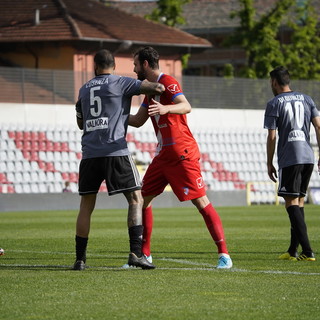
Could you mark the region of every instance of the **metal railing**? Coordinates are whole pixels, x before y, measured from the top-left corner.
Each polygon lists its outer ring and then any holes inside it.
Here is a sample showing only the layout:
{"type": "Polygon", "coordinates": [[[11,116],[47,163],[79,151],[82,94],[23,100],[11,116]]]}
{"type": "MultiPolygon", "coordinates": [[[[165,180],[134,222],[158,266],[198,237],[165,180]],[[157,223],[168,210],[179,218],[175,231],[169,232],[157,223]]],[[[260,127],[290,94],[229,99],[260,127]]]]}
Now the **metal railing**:
{"type": "MultiPolygon", "coordinates": [[[[93,73],[78,72],[59,70],[36,69],[0,67],[0,85],[1,91],[0,102],[29,103],[58,104],[74,104],[77,98],[79,87],[92,77],[93,73]]],[[[180,80],[185,94],[193,108],[211,108],[234,109],[264,109],[268,100],[273,97],[268,79],[248,79],[240,78],[228,79],[215,77],[183,76],[180,80]]],[[[301,80],[299,81],[292,81],[291,88],[309,95],[320,105],[320,81],[311,81],[301,80]]]]}

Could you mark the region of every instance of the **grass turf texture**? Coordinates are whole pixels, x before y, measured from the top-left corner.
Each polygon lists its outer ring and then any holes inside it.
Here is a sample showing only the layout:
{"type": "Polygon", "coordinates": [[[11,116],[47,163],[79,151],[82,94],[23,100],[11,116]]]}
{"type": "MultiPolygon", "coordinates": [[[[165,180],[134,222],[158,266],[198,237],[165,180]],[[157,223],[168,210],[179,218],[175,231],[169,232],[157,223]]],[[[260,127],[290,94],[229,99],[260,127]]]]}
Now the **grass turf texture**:
{"type": "MultiPolygon", "coordinates": [[[[74,236],[77,211],[57,211],[0,213],[1,228],[0,247],[5,248],[5,255],[0,257],[0,319],[12,320],[42,319],[184,319],[320,319],[320,254],[316,262],[301,262],[281,261],[276,258],[287,249],[289,238],[289,222],[283,206],[254,206],[250,207],[222,207],[218,209],[224,225],[228,245],[235,267],[230,270],[219,270],[212,268],[217,262],[216,251],[200,214],[193,208],[154,209],[153,257],[157,270],[120,269],[127,260],[129,245],[126,224],[126,210],[97,210],[93,213],[87,260],[88,269],[82,272],[70,270],[74,260],[74,236]]],[[[311,244],[317,254],[320,247],[320,229],[319,207],[307,205],[305,210],[311,244]]]]}

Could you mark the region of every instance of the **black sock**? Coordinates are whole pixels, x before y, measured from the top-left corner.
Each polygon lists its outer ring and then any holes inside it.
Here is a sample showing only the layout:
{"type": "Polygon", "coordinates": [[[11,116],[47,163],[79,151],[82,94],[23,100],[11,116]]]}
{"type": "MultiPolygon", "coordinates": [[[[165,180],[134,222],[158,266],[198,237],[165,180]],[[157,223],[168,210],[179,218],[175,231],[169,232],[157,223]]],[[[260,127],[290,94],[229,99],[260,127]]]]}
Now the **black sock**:
{"type": "Polygon", "coordinates": [[[86,250],[87,246],[88,238],[84,238],[76,235],[75,239],[76,243],[76,261],[81,260],[85,262],[86,262],[86,250]]]}
{"type": "MultiPolygon", "coordinates": [[[[293,256],[294,256],[298,250],[299,242],[292,228],[291,229],[291,238],[290,245],[288,251],[292,257],[293,256]]],[[[304,220],[304,207],[300,207],[300,211],[303,218],[304,220]]]]}
{"type": "Polygon", "coordinates": [[[142,244],[143,226],[141,225],[137,225],[139,226],[134,226],[129,228],[128,230],[129,234],[130,250],[130,252],[134,253],[137,257],[141,257],[142,255],[142,244]]]}
{"type": "Polygon", "coordinates": [[[297,238],[295,233],[292,227],[290,229],[291,238],[290,239],[290,245],[287,251],[291,256],[295,256],[297,252],[299,244],[298,238],[297,238]]]}
{"type": "Polygon", "coordinates": [[[287,210],[293,231],[297,240],[300,244],[302,248],[302,252],[308,256],[312,256],[312,251],[308,237],[306,223],[305,225],[304,214],[304,210],[302,213],[301,211],[299,207],[300,206],[294,205],[289,207],[288,206],[287,210]]]}

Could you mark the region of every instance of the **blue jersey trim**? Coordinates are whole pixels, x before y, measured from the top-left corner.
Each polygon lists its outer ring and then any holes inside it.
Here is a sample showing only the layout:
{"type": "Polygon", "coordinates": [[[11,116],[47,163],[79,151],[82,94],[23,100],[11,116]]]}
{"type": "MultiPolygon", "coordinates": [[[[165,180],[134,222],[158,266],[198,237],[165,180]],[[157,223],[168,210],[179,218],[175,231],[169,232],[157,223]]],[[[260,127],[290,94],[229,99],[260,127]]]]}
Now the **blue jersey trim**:
{"type": "Polygon", "coordinates": [[[172,102],[175,98],[176,97],[180,95],[183,95],[183,93],[181,92],[179,93],[178,93],[172,96],[172,102]]]}

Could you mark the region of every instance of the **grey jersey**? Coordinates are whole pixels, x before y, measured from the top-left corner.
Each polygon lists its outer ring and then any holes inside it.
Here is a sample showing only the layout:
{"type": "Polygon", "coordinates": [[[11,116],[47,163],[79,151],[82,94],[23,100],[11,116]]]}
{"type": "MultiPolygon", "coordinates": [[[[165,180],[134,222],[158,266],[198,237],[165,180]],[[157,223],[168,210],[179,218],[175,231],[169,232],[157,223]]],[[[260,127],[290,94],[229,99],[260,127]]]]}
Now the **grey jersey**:
{"type": "Polygon", "coordinates": [[[96,77],[89,81],[80,89],[78,101],[76,107],[77,117],[83,120],[82,151],[83,159],[110,156],[123,156],[129,154],[126,140],[126,136],[132,96],[140,94],[141,81],[136,79],[108,74],[103,74],[96,77]]]}
{"type": "Polygon", "coordinates": [[[279,169],[293,165],[300,164],[314,164],[314,153],[310,143],[310,125],[313,118],[320,115],[313,100],[307,95],[297,92],[287,92],[278,95],[268,102],[265,112],[264,123],[264,128],[269,129],[278,129],[278,137],[279,135],[277,151],[279,169]]]}

